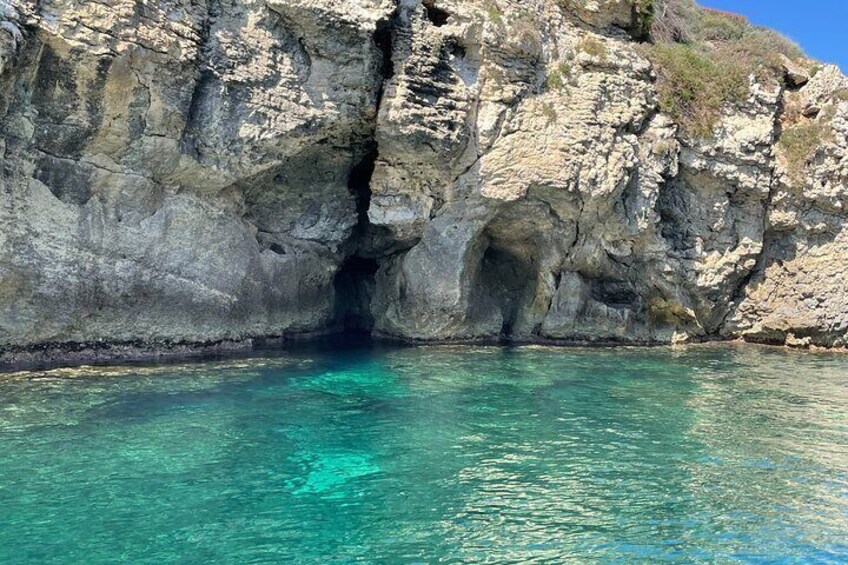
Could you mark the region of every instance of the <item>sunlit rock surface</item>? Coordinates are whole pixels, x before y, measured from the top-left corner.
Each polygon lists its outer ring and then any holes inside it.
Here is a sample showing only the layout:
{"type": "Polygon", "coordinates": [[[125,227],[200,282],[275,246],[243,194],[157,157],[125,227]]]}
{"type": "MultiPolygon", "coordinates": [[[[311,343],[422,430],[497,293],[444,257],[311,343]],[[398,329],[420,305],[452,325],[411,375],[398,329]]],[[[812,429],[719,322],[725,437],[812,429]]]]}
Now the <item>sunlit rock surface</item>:
{"type": "Polygon", "coordinates": [[[630,0],[576,2],[566,9],[556,2],[374,0],[38,1],[0,2],[0,80],[3,170],[0,216],[0,346],[10,355],[28,348],[69,344],[195,344],[353,329],[410,340],[496,339],[647,343],[736,338],[794,345],[844,346],[848,329],[846,206],[848,202],[848,80],[833,66],[810,76],[792,68],[783,87],[751,83],[748,101],[727,108],[711,139],[688,139],[658,107],[652,67],[637,49],[630,0]],[[831,132],[801,176],[789,174],[778,140],[798,120],[827,124],[831,132]]]}

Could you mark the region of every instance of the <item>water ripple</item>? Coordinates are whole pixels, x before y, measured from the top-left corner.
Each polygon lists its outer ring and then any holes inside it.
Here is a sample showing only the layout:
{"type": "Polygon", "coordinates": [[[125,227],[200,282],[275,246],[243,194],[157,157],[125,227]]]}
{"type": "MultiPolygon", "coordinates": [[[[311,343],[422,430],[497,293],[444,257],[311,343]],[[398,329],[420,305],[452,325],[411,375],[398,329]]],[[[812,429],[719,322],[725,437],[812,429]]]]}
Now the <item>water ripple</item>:
{"type": "Polygon", "coordinates": [[[848,357],[794,353],[760,348],[627,349],[592,350],[544,348],[424,347],[349,351],[305,349],[255,358],[166,366],[76,369],[16,374],[0,382],[0,563],[202,562],[237,563],[848,563],[848,357]]]}

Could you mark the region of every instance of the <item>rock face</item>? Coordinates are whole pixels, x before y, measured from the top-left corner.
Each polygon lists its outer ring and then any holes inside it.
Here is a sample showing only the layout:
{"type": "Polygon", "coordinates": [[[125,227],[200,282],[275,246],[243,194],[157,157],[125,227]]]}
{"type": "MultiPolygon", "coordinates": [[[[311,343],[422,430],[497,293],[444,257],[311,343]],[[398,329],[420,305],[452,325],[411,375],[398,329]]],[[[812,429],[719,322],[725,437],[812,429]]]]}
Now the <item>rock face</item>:
{"type": "Polygon", "coordinates": [[[334,280],[357,222],[357,199],[348,186],[351,173],[371,150],[384,55],[372,38],[394,8],[389,2],[361,2],[352,10],[335,2],[219,2],[119,0],[104,2],[63,1],[15,4],[8,27],[19,29],[24,41],[8,41],[3,86],[5,154],[0,262],[0,343],[11,345],[101,341],[205,341],[313,331],[330,326],[334,318],[334,280]]]}
{"type": "Polygon", "coordinates": [[[651,343],[740,338],[771,343],[844,346],[848,335],[848,113],[847,80],[831,65],[809,77],[802,68],[788,68],[785,86],[769,87],[752,80],[747,103],[729,105],[710,139],[689,139],[659,110],[652,66],[636,49],[637,11],[633,1],[357,0],[16,0],[0,2],[0,106],[3,164],[0,207],[0,351],[78,344],[193,344],[352,329],[408,340],[492,339],[651,343]],[[791,173],[781,149],[780,137],[793,128],[827,127],[828,134],[801,175],[791,173]]]}

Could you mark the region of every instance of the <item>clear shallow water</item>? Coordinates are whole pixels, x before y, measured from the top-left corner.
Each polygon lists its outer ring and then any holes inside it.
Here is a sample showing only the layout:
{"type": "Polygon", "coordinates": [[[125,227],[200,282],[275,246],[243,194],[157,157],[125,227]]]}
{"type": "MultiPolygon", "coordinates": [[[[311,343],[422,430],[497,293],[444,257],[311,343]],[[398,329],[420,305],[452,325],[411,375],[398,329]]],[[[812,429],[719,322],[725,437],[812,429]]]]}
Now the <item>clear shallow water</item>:
{"type": "Polygon", "coordinates": [[[261,358],[154,367],[89,368],[0,376],[0,562],[5,563],[603,563],[848,563],[848,357],[761,349],[609,350],[473,347],[336,349],[304,348],[261,358]]]}

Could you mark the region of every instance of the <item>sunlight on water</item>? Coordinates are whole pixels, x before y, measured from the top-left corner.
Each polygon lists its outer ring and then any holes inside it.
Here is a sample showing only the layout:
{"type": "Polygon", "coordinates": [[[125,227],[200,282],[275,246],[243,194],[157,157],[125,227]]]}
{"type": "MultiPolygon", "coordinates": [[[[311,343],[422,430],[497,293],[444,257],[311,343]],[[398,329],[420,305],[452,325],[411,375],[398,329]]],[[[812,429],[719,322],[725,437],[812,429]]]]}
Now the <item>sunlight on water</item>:
{"type": "Polygon", "coordinates": [[[0,375],[0,563],[558,563],[848,563],[848,356],[805,354],[758,348],[630,349],[589,350],[524,347],[347,348],[330,346],[262,353],[261,357],[167,366],[70,369],[0,375]]]}

